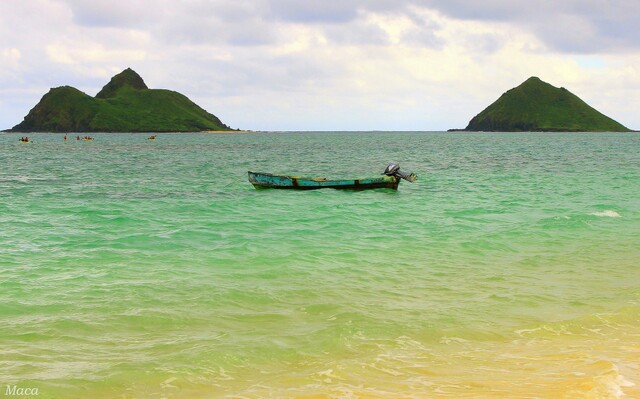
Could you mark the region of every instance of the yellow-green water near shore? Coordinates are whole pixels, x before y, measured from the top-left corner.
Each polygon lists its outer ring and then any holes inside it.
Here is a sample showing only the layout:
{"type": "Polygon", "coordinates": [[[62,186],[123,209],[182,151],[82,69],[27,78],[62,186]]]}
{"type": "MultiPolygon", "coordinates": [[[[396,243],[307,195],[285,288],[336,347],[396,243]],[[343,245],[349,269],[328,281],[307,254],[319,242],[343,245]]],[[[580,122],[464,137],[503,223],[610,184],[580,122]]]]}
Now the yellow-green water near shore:
{"type": "Polygon", "coordinates": [[[639,134],[334,132],[314,133],[162,134],[154,142],[136,134],[94,134],[95,141],[63,141],[61,134],[32,134],[30,146],[18,142],[19,135],[0,134],[0,397],[8,387],[37,388],[39,398],[640,398],[640,140],[639,134]],[[246,170],[330,177],[365,177],[381,173],[388,162],[399,161],[403,169],[420,175],[417,183],[402,182],[397,192],[382,190],[360,192],[255,190],[246,180],[246,170]]]}

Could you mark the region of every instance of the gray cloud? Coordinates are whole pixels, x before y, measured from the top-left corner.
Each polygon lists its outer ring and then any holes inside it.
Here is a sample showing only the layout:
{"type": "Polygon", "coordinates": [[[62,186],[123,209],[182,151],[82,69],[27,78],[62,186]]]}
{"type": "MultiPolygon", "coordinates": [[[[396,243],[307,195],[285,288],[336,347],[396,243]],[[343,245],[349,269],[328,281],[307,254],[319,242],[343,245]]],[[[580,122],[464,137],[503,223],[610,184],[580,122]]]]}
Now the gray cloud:
{"type": "Polygon", "coordinates": [[[353,2],[347,1],[318,1],[280,0],[273,0],[268,2],[270,15],[282,20],[290,22],[311,23],[343,23],[351,21],[357,17],[358,5],[353,2]]]}
{"type": "Polygon", "coordinates": [[[331,41],[335,43],[350,45],[388,45],[390,42],[389,38],[386,32],[377,25],[367,23],[363,21],[355,21],[348,25],[337,25],[329,26],[324,29],[327,38],[331,41]]]}
{"type": "MultiPolygon", "coordinates": [[[[573,53],[615,52],[640,48],[640,42],[637,38],[637,28],[640,24],[640,2],[625,0],[549,0],[533,1],[491,0],[480,1],[474,0],[400,0],[388,1],[344,0],[329,3],[324,0],[307,0],[302,2],[294,0],[262,0],[270,6],[262,9],[268,10],[270,16],[279,20],[291,22],[344,24],[349,27],[358,19],[359,13],[364,11],[393,13],[413,17],[413,11],[416,7],[434,10],[455,19],[510,23],[530,31],[546,44],[549,48],[557,51],[573,53]]],[[[406,38],[414,43],[422,43],[428,46],[435,46],[438,42],[427,29],[421,32],[410,32],[406,38]]]]}
{"type": "Polygon", "coordinates": [[[60,1],[67,4],[70,8],[74,20],[78,25],[92,27],[123,27],[146,26],[149,20],[153,18],[158,9],[163,9],[162,1],[157,2],[159,7],[153,7],[149,2],[142,0],[130,0],[121,3],[115,8],[113,1],[97,0],[93,1],[73,0],[60,1]]]}
{"type": "MultiPolygon", "coordinates": [[[[101,27],[126,27],[132,29],[150,29],[165,40],[218,43],[246,46],[259,46],[283,40],[279,27],[282,23],[313,24],[326,30],[327,36],[338,43],[370,43],[387,44],[384,35],[372,28],[362,25],[361,16],[364,12],[382,12],[415,17],[414,10],[419,7],[434,10],[455,19],[512,23],[532,32],[551,49],[562,52],[576,53],[613,52],[640,48],[640,42],[637,38],[637,28],[640,24],[640,2],[625,0],[548,0],[534,1],[488,0],[480,2],[476,0],[342,0],[338,1],[314,0],[198,0],[182,3],[165,0],[131,0],[114,6],[112,0],[59,0],[69,6],[77,23],[84,26],[101,27]]],[[[431,47],[439,45],[432,29],[427,28],[407,33],[406,38],[409,43],[431,47]]]]}
{"type": "Polygon", "coordinates": [[[441,48],[444,43],[443,39],[440,38],[437,33],[442,27],[439,23],[427,17],[410,12],[407,16],[414,22],[414,26],[410,29],[403,33],[401,41],[406,44],[422,47],[435,48],[441,48]]]}
{"type": "Polygon", "coordinates": [[[550,48],[557,51],[572,53],[617,52],[626,49],[640,49],[640,42],[637,38],[637,28],[640,24],[640,2],[624,0],[556,0],[528,1],[490,0],[479,2],[471,0],[426,0],[414,2],[423,6],[435,9],[452,18],[460,19],[511,23],[530,30],[550,48]]]}
{"type": "Polygon", "coordinates": [[[268,4],[269,17],[274,17],[279,20],[290,22],[313,23],[348,23],[358,18],[361,12],[365,11],[376,12],[395,12],[406,9],[407,6],[413,4],[415,1],[407,0],[337,0],[332,1],[320,0],[260,0],[268,4]]]}

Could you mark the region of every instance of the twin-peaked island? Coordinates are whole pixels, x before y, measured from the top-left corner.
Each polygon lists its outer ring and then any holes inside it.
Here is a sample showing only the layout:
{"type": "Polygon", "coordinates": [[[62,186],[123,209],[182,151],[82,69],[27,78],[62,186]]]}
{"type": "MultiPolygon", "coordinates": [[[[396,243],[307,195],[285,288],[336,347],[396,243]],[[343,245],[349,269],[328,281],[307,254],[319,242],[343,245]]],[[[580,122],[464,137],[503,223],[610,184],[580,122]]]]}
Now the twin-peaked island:
{"type": "Polygon", "coordinates": [[[128,68],[112,78],[94,98],[73,87],[67,86],[52,88],[28,114],[22,122],[9,130],[16,132],[183,132],[231,130],[214,115],[209,113],[178,92],[161,89],[149,89],[141,77],[133,69],[128,68]]]}
{"type": "MultiPolygon", "coordinates": [[[[183,132],[231,130],[228,126],[181,94],[171,90],[149,89],[139,75],[132,69],[128,68],[115,76],[94,98],[72,87],[66,86],[51,89],[20,123],[8,131],[16,132],[183,132]]],[[[500,98],[471,120],[464,131],[568,131],[572,132],[601,131],[630,131],[626,127],[599,112],[564,88],[557,88],[532,76],[519,86],[504,93],[500,98]]]]}

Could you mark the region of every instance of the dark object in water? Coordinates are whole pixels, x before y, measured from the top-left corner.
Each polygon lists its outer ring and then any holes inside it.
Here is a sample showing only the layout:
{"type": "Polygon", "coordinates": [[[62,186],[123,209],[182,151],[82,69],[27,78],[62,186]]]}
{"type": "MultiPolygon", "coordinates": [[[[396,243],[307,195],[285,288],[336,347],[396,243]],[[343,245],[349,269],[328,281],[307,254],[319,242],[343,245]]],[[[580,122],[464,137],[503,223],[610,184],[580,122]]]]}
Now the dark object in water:
{"type": "Polygon", "coordinates": [[[345,179],[335,180],[319,177],[313,178],[309,178],[297,176],[279,175],[248,171],[248,180],[253,184],[256,189],[269,188],[306,190],[326,188],[353,190],[361,190],[383,188],[397,189],[401,178],[411,182],[417,181],[417,177],[414,173],[408,174],[401,172],[398,165],[392,163],[386,169],[382,176],[357,179],[345,179]]]}

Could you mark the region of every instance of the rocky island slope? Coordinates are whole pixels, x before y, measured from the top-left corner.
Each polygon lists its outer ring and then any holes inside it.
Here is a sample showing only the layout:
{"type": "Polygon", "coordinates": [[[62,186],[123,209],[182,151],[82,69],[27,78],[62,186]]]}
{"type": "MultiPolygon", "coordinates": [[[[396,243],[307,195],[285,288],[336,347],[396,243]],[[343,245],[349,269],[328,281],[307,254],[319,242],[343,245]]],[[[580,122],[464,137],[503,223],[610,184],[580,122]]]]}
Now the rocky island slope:
{"type": "Polygon", "coordinates": [[[28,114],[21,123],[8,130],[12,132],[182,132],[220,130],[231,130],[214,115],[209,113],[178,92],[161,89],[149,89],[140,76],[133,69],[128,68],[110,80],[94,98],[73,87],[67,86],[52,88],[28,114]]]}
{"type": "Polygon", "coordinates": [[[621,124],[604,115],[564,88],[557,88],[535,77],[531,77],[520,85],[504,93],[501,97],[472,119],[463,131],[555,131],[578,132],[626,132],[631,131],[621,124]]]}

